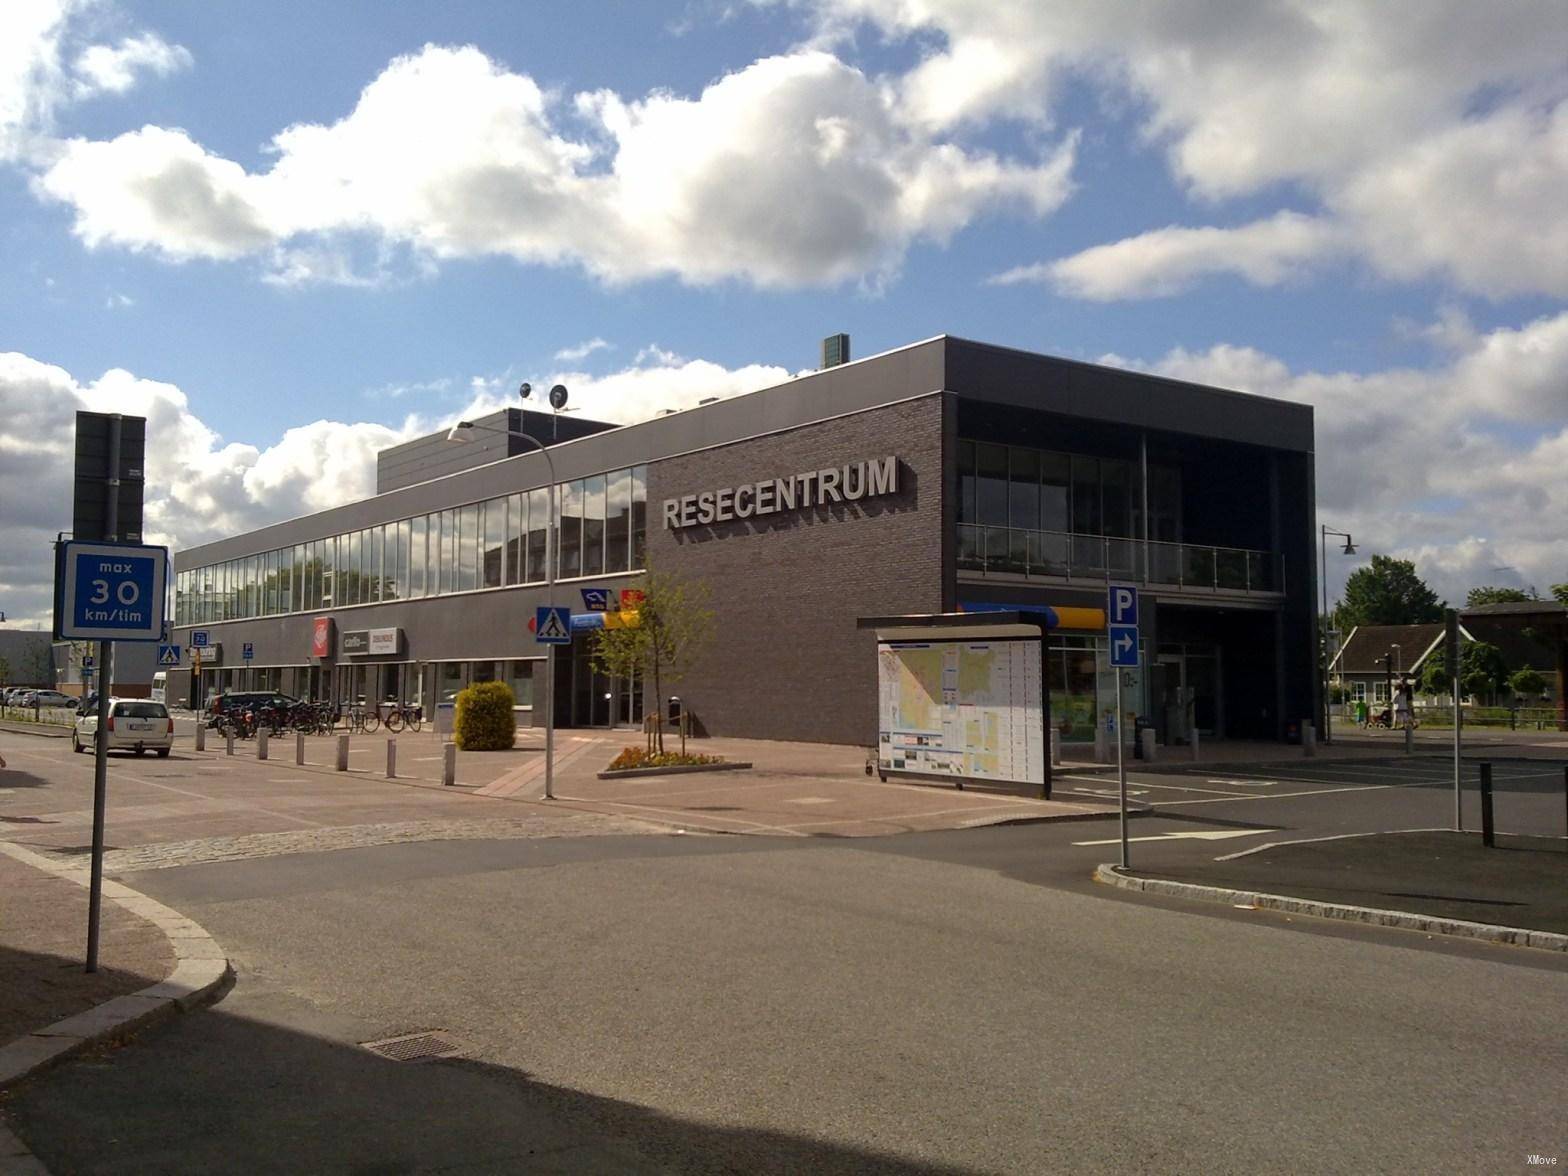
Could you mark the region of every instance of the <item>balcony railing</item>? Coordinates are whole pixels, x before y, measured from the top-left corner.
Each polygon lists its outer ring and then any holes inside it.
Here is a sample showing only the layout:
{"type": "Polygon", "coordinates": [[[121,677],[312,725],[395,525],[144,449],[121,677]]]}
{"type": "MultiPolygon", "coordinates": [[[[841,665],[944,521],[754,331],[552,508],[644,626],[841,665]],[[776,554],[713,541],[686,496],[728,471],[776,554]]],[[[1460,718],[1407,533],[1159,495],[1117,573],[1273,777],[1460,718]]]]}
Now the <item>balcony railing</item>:
{"type": "Polygon", "coordinates": [[[1138,539],[964,524],[958,526],[958,570],[1057,578],[1110,579],[1174,586],[1195,590],[1282,593],[1284,589],[1282,557],[1276,553],[1244,549],[1152,541],[1148,545],[1148,564],[1145,576],[1144,543],[1138,539]]]}

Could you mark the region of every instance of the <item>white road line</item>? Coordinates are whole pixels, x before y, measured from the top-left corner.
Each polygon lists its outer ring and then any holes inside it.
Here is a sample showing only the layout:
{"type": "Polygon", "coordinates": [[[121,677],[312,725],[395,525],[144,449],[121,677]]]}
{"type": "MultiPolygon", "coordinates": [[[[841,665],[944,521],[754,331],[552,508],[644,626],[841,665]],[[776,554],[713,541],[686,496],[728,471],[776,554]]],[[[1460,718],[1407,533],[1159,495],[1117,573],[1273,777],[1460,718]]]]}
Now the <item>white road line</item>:
{"type": "Polygon", "coordinates": [[[1254,801],[1285,799],[1297,797],[1322,795],[1343,792],[1381,790],[1404,787],[1403,785],[1356,785],[1352,786],[1307,791],[1262,795],[1255,794],[1232,798],[1213,798],[1200,800],[1164,802],[1158,807],[1170,807],[1212,803],[1223,803],[1228,799],[1254,801]]]}
{"type": "MultiPolygon", "coordinates": [[[[1264,830],[1221,830],[1199,831],[1178,831],[1127,838],[1128,842],[1142,842],[1165,841],[1181,839],[1204,840],[1220,840],[1248,836],[1260,835],[1277,831],[1270,829],[1264,830]]],[[[1122,839],[1118,838],[1073,842],[1074,846],[1098,846],[1120,844],[1122,839]]]]}

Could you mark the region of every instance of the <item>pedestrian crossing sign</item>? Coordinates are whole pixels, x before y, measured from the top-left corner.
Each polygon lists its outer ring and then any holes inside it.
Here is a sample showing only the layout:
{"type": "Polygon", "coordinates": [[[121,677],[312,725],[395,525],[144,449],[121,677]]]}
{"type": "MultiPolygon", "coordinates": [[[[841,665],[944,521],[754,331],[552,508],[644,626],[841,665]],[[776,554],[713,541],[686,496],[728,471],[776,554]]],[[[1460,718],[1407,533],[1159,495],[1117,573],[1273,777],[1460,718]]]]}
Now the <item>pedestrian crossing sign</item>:
{"type": "Polygon", "coordinates": [[[541,606],[536,609],[535,637],[539,644],[566,645],[571,643],[570,622],[570,608],[562,606],[541,606]]]}
{"type": "Polygon", "coordinates": [[[159,644],[158,649],[158,665],[163,666],[171,666],[178,667],[181,663],[181,646],[172,644],[159,644]]]}

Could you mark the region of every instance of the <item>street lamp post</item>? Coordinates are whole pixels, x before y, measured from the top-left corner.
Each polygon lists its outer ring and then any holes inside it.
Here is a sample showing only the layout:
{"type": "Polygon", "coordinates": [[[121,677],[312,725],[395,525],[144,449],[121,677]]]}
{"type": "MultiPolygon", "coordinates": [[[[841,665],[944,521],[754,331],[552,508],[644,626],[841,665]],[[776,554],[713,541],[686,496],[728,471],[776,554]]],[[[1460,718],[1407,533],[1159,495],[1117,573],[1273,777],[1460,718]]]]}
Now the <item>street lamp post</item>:
{"type": "MultiPolygon", "coordinates": [[[[1320,529],[1322,598],[1323,602],[1322,613],[1324,623],[1328,625],[1328,600],[1326,558],[1326,537],[1332,534],[1345,540],[1341,552],[1349,556],[1357,553],[1350,533],[1336,530],[1323,525],[1320,529]]],[[[1329,745],[1332,741],[1331,727],[1332,705],[1330,698],[1329,651],[1329,636],[1334,630],[1330,629],[1325,632],[1323,644],[1323,689],[1324,719],[1323,742],[1329,745]]]]}
{"type": "MultiPolygon", "coordinates": [[[[551,605],[555,604],[554,596],[556,545],[556,478],[551,455],[543,443],[522,430],[498,429],[468,421],[459,421],[449,431],[446,439],[451,442],[465,442],[471,440],[472,431],[488,431],[510,436],[519,436],[533,444],[545,459],[549,478],[545,555],[547,599],[551,605]]],[[[555,686],[555,645],[549,643],[546,647],[545,716],[545,799],[553,799],[553,718],[555,686]]],[[[552,403],[556,393],[552,388],[552,403]]],[[[561,391],[564,401],[564,387],[561,391]]]]}

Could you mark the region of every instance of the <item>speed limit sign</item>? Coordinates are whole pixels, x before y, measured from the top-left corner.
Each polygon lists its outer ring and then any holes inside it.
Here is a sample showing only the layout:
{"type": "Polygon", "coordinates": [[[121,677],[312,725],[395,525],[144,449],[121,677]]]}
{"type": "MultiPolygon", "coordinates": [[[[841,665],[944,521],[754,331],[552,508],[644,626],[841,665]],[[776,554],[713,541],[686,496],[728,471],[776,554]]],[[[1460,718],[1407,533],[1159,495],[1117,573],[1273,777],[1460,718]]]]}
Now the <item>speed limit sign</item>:
{"type": "Polygon", "coordinates": [[[56,631],[61,640],[159,641],[162,637],[168,548],[158,546],[67,542],[61,544],[56,583],[56,631]]]}

